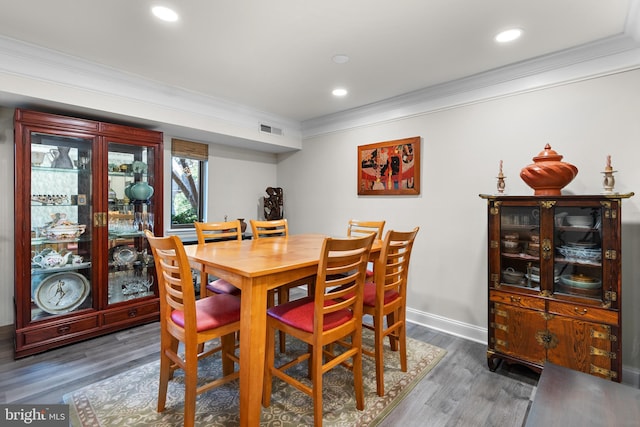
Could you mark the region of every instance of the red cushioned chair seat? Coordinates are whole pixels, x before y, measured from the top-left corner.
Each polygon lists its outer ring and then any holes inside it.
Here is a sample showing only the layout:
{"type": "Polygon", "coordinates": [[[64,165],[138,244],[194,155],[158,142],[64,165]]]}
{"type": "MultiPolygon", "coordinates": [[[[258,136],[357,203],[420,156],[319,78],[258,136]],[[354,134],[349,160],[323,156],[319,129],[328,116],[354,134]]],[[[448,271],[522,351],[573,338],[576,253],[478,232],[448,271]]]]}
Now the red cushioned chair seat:
{"type": "Polygon", "coordinates": [[[213,281],[206,285],[207,289],[217,294],[227,294],[239,296],[241,292],[241,290],[225,280],[221,279],[216,279],[218,280],[213,281]]]}
{"type": "MultiPolygon", "coordinates": [[[[371,282],[367,282],[364,287],[363,304],[367,306],[375,307],[376,289],[375,283],[371,282]]],[[[391,290],[389,291],[385,291],[384,298],[384,303],[385,305],[395,300],[401,295],[396,291],[391,290]]]]}
{"type": "MultiPolygon", "coordinates": [[[[312,297],[306,297],[287,303],[275,306],[266,311],[269,315],[279,320],[288,325],[307,332],[313,332],[314,312],[314,301],[312,297]]],[[[353,315],[351,311],[344,309],[325,315],[323,331],[331,329],[340,325],[351,319],[353,315]]],[[[335,302],[328,300],[325,305],[330,305],[335,302]]]]}
{"type": "MultiPolygon", "coordinates": [[[[220,327],[240,320],[240,301],[237,297],[226,294],[221,294],[204,298],[196,301],[196,314],[197,332],[200,332],[220,327]]],[[[174,310],[171,314],[171,319],[179,326],[184,327],[184,311],[174,310]]]]}

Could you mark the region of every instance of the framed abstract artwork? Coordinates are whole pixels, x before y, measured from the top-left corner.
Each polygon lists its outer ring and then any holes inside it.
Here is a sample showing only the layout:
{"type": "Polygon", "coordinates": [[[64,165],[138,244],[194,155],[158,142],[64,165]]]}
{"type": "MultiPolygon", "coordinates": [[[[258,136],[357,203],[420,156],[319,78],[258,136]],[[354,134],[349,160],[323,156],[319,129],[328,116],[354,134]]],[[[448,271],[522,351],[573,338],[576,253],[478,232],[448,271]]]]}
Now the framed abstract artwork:
{"type": "Polygon", "coordinates": [[[418,136],[409,138],[387,141],[366,145],[358,146],[358,195],[420,195],[420,150],[421,138],[418,136]]]}

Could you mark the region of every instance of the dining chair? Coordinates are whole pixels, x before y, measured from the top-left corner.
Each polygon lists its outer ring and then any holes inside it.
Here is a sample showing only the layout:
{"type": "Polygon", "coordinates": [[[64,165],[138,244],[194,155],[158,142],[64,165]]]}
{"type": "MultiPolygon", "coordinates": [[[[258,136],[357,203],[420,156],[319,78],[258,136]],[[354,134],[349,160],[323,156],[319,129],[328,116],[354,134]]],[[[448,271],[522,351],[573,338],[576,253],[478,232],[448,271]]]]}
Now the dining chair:
{"type": "Polygon", "coordinates": [[[380,221],[365,221],[353,219],[349,220],[347,234],[349,236],[360,236],[372,233],[375,233],[377,239],[382,239],[383,235],[383,231],[386,221],[382,220],[380,221]]]}
{"type": "Polygon", "coordinates": [[[240,301],[237,297],[227,294],[218,294],[196,300],[195,291],[192,280],[192,271],[181,240],[176,236],[156,237],[147,229],[145,234],[151,248],[156,268],[160,298],[160,373],[157,412],[165,411],[168,384],[178,368],[184,370],[184,426],[193,426],[195,421],[196,396],[212,388],[226,383],[239,377],[239,371],[234,368],[239,361],[235,354],[235,334],[240,329],[240,301]],[[207,378],[208,382],[199,384],[198,371],[198,361],[221,351],[223,375],[215,379],[207,378]],[[220,344],[202,351],[204,344],[219,337],[220,344]]]}
{"type": "Polygon", "coordinates": [[[353,371],[356,406],[358,410],[364,410],[364,396],[362,372],[362,302],[366,268],[374,236],[372,234],[358,238],[327,238],[323,241],[317,273],[314,295],[302,298],[272,307],[267,310],[267,336],[263,398],[263,406],[270,406],[273,375],[312,397],[314,408],[314,426],[321,426],[323,410],[322,383],[323,374],[338,365],[348,366],[353,371]],[[308,352],[280,366],[275,366],[275,330],[282,331],[308,344],[308,352]],[[285,371],[304,361],[308,362],[311,381],[311,387],[285,371]],[[335,353],[324,348],[329,345],[341,348],[342,352],[335,353]]]}
{"type": "MultiPolygon", "coordinates": [[[[377,239],[383,239],[383,231],[386,221],[383,220],[379,221],[366,221],[351,219],[348,223],[347,236],[361,236],[372,233],[375,233],[377,239]]],[[[367,270],[367,276],[372,277],[374,273],[371,262],[369,263],[369,267],[367,270]]]]}
{"type": "Polygon", "coordinates": [[[287,219],[273,220],[258,220],[250,219],[250,225],[252,230],[252,234],[254,239],[265,237],[284,236],[289,236],[288,223],[287,219]]]}
{"type": "Polygon", "coordinates": [[[399,349],[400,363],[402,372],[407,372],[406,337],[406,307],[407,281],[410,257],[419,226],[410,231],[406,232],[390,230],[386,233],[379,257],[375,262],[375,274],[373,282],[367,281],[364,286],[363,303],[363,315],[371,315],[372,323],[363,322],[363,327],[374,331],[374,352],[363,348],[363,354],[375,357],[377,393],[380,397],[384,395],[384,359],[383,346],[384,338],[388,336],[391,350],[395,351],[399,349]]]}
{"type": "MultiPolygon", "coordinates": [[[[194,222],[198,244],[203,244],[207,242],[211,242],[229,240],[237,240],[242,241],[242,237],[241,224],[239,220],[231,220],[233,221],[215,222],[194,222]]],[[[209,282],[207,272],[201,271],[201,285],[200,293],[201,297],[207,296],[213,293],[218,294],[228,294],[240,296],[240,289],[223,279],[219,278],[209,282]]]]}
{"type": "MultiPolygon", "coordinates": [[[[265,238],[280,236],[289,236],[288,223],[286,219],[274,220],[255,220],[251,219],[250,223],[254,240],[265,238]]],[[[290,298],[290,290],[305,285],[307,286],[307,295],[312,295],[315,281],[315,276],[311,276],[291,282],[279,287],[275,290],[268,293],[268,307],[273,307],[275,304],[275,295],[277,292],[277,303],[280,304],[288,302],[290,298]]],[[[279,348],[281,353],[286,352],[286,342],[284,332],[280,332],[279,348]]]]}

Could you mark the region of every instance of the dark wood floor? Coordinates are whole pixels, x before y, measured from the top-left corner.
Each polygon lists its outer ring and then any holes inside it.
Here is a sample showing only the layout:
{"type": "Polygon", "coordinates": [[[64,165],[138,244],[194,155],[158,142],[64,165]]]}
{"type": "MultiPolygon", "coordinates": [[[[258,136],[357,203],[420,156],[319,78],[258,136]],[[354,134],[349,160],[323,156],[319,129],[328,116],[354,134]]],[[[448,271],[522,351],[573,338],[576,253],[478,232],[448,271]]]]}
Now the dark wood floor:
{"type": "MultiPolygon", "coordinates": [[[[447,350],[447,355],[412,391],[383,422],[382,426],[503,426],[507,427],[522,426],[533,387],[537,384],[538,375],[517,365],[500,367],[495,373],[489,371],[486,362],[486,349],[484,345],[416,325],[409,325],[408,336],[427,342],[447,350]]],[[[159,350],[159,327],[156,322],[17,360],[13,359],[12,327],[0,327],[0,403],[61,403],[63,395],[81,387],[157,359],[159,350]]]]}

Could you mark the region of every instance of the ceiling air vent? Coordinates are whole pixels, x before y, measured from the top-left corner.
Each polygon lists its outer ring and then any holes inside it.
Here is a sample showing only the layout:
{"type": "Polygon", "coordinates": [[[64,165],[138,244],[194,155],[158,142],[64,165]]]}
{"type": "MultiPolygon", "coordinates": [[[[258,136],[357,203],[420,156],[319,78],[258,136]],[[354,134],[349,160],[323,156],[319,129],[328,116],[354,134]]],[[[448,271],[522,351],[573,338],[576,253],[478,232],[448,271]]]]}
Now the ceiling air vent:
{"type": "Polygon", "coordinates": [[[263,132],[276,135],[282,135],[282,129],[263,124],[260,124],[260,131],[263,132]]]}

